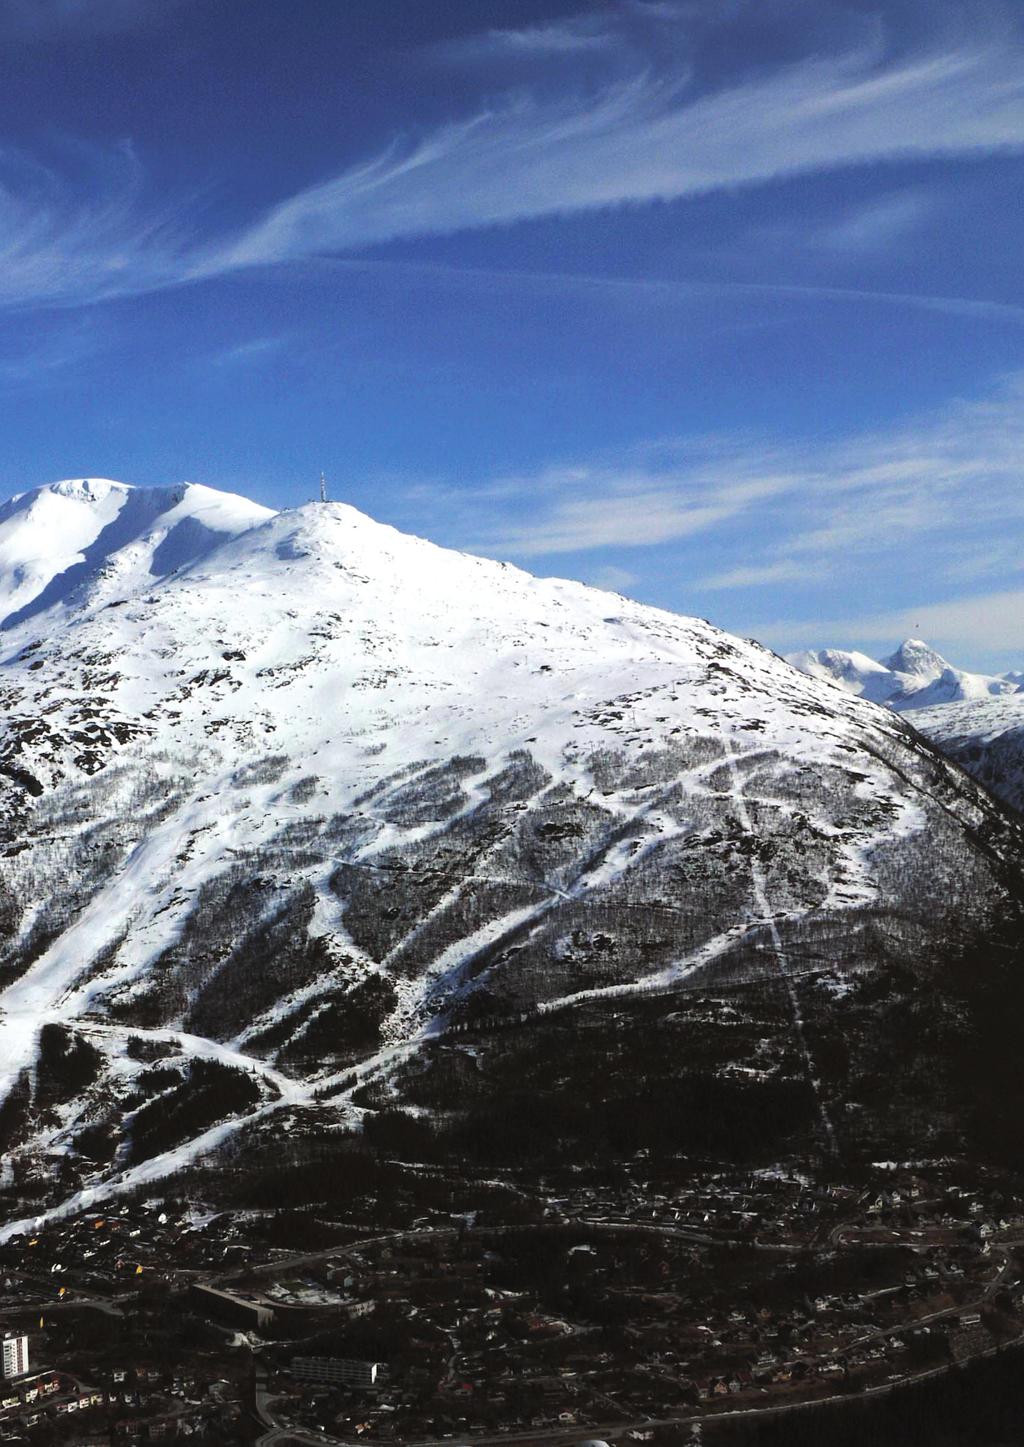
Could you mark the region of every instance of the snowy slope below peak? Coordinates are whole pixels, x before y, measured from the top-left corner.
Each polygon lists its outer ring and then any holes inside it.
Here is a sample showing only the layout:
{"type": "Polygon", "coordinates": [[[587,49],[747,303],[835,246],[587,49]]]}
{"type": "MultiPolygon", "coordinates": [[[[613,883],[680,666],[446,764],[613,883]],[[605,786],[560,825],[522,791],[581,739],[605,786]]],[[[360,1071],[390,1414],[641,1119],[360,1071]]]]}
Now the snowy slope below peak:
{"type": "MultiPolygon", "coordinates": [[[[763,728],[759,713],[766,693],[788,696],[776,720],[787,725],[785,741],[819,754],[830,729],[794,727],[791,712],[820,709],[829,692],[803,682],[772,655],[696,621],[651,609],[570,581],[535,578],[509,565],[453,552],[376,523],[346,505],[328,503],[276,514],[111,612],[108,605],[81,611],[57,638],[35,640],[5,665],[0,684],[16,682],[22,709],[7,732],[16,754],[47,790],[82,764],[78,751],[89,735],[95,769],[120,745],[117,728],[104,723],[128,720],[152,738],[217,751],[329,751],[338,772],[376,778],[383,765],[400,770],[424,758],[529,746],[547,769],[562,766],[566,729],[606,699],[610,681],[618,690],[671,676],[681,667],[701,668],[709,650],[723,649],[734,666],[751,669],[743,687],[722,689],[719,724],[763,728]],[[82,700],[95,712],[95,728],[82,725],[82,700]],[[19,729],[26,712],[33,722],[24,733],[19,729]]],[[[638,739],[645,730],[635,707],[623,719],[626,734],[635,715],[638,739]]]]}
{"type": "Polygon", "coordinates": [[[0,630],[19,634],[52,609],[66,609],[123,597],[206,554],[220,542],[272,516],[271,511],[244,498],[190,483],[142,490],[110,479],[66,479],[13,497],[0,508],[0,630]]]}
{"type": "Polygon", "coordinates": [[[360,1090],[402,1091],[401,1072],[427,1060],[436,1043],[492,1018],[528,1022],[723,984],[781,987],[788,1032],[778,1057],[818,1102],[820,1140],[833,1138],[831,1115],[802,1027],[798,980],[896,963],[911,971],[956,929],[980,928],[1020,863],[1021,842],[1009,817],[898,719],[704,623],[412,539],[341,504],[316,505],[257,519],[156,579],[145,557],[122,568],[116,600],[98,587],[54,629],[27,636],[0,666],[0,773],[6,810],[0,860],[0,1095],[6,1095],[12,1193],[83,1202],[175,1170],[276,1111],[317,1109],[350,1126],[361,1118],[360,1090]],[[154,1057],[165,1089],[188,1091],[190,1060],[237,1083],[218,1117],[146,1113],[154,1057]],[[55,1098],[40,1053],[65,1064],[77,1087],[55,1098]],[[39,1156],[62,1160],[61,1184],[39,1185],[39,1156]]]}

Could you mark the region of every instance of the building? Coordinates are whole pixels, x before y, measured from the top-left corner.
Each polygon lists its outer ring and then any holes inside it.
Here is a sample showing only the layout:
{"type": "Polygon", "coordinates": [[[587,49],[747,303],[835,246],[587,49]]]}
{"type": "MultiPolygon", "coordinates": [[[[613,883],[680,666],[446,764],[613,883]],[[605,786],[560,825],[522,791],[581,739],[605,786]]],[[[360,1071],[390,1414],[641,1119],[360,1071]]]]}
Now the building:
{"type": "Polygon", "coordinates": [[[29,1370],[28,1337],[25,1335],[4,1337],[2,1344],[2,1375],[6,1380],[26,1374],[29,1370]]]}
{"type": "Polygon", "coordinates": [[[324,1357],[295,1357],[291,1365],[292,1374],[297,1380],[329,1385],[341,1385],[366,1389],[380,1385],[387,1370],[382,1363],[324,1357]]]}
{"type": "Polygon", "coordinates": [[[274,1305],[263,1298],[255,1296],[241,1296],[206,1285],[195,1284],[191,1289],[191,1295],[194,1302],[203,1309],[208,1316],[243,1329],[257,1330],[270,1325],[274,1318],[274,1305]]]}

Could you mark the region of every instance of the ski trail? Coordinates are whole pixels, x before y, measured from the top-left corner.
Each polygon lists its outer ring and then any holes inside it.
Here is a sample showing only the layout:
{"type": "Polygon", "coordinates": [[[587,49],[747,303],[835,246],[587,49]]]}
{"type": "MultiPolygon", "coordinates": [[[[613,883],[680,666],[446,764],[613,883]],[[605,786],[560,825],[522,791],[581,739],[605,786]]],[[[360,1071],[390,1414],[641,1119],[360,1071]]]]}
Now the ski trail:
{"type": "MultiPolygon", "coordinates": [[[[838,1142],[823,1096],[821,1085],[806,1038],[806,1033],[798,996],[788,957],[777,926],[776,919],[768,898],[764,871],[757,857],[751,857],[751,879],[755,904],[768,929],[779,974],[788,996],[794,1037],[803,1058],[807,1078],[814,1094],[824,1137],[830,1154],[838,1155],[838,1142]]],[[[731,782],[730,793],[742,828],[749,834],[754,833],[732,740],[722,731],[731,782]]]]}
{"type": "Polygon", "coordinates": [[[241,1052],[231,1045],[171,1028],[148,1028],[111,1026],[92,1020],[84,1020],[75,1027],[82,1035],[123,1041],[132,1036],[159,1043],[175,1046],[186,1059],[202,1058],[219,1062],[228,1068],[258,1077],[277,1093],[278,1099],[270,1103],[285,1105],[307,1105],[312,1098],[313,1086],[303,1081],[294,1079],[276,1070],[261,1059],[241,1052]]]}
{"type": "Polygon", "coordinates": [[[752,923],[745,927],[734,927],[711,938],[683,959],[676,961],[660,972],[621,984],[588,988],[538,1003],[535,1010],[538,1016],[554,1013],[590,1003],[608,1000],[641,999],[648,996],[675,993],[684,981],[735,947],[745,934],[757,928],[757,924],[752,923]]]}
{"type": "Polygon", "coordinates": [[[242,1117],[234,1117],[216,1124],[199,1136],[92,1186],[85,1187],[59,1204],[34,1215],[4,1224],[0,1229],[0,1245],[15,1236],[39,1231],[52,1222],[67,1219],[133,1189],[163,1180],[190,1164],[198,1157],[217,1148],[241,1127],[249,1125],[281,1108],[283,1101],[273,1101],[242,1117]]]}

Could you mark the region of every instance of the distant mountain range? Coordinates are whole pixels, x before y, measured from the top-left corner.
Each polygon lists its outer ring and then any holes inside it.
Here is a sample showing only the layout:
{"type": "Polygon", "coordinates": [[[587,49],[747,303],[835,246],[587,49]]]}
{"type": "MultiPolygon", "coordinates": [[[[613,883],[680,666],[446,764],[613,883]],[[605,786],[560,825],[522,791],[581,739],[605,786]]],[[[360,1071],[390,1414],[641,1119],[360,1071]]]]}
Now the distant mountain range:
{"type": "MultiPolygon", "coordinates": [[[[860,1161],[1006,1149],[1003,1115],[1024,1116],[993,1035],[1017,1017],[1006,951],[985,952],[1022,914],[1022,824],[895,713],[794,669],[766,649],[695,620],[410,538],[339,503],[274,513],[244,499],[189,485],[144,490],[90,478],[35,489],[0,509],[0,1231],[202,1167],[203,1190],[257,1203],[268,1172],[328,1194],[345,1175],[323,1163],[350,1149],[532,1170],[652,1154],[762,1166],[840,1154],[860,1161]]],[[[908,645],[876,672],[925,689],[947,670],[908,645]]]]}
{"type": "Polygon", "coordinates": [[[834,683],[847,692],[904,713],[912,713],[913,725],[1005,801],[1024,812],[1024,673],[1012,671],[996,675],[983,675],[958,669],[920,639],[907,639],[892,655],[879,662],[860,652],[829,649],[788,654],[788,661],[808,675],[834,683]]]}
{"type": "Polygon", "coordinates": [[[942,705],[1002,697],[1022,692],[1024,673],[1010,672],[998,675],[984,675],[957,669],[922,640],[906,639],[890,657],[877,661],[860,652],[831,649],[798,652],[787,655],[787,660],[806,674],[836,683],[847,691],[900,712],[942,705]]]}

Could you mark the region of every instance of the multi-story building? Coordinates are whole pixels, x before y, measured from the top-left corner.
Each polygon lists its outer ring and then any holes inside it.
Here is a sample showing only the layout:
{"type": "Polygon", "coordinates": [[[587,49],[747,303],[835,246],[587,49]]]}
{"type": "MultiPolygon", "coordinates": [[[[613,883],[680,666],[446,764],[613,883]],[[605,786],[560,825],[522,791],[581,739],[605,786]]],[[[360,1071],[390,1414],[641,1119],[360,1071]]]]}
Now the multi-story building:
{"type": "Polygon", "coordinates": [[[29,1369],[28,1338],[26,1335],[4,1337],[2,1344],[2,1374],[5,1379],[13,1378],[26,1374],[29,1369]]]}
{"type": "Polygon", "coordinates": [[[357,1360],[322,1357],[295,1357],[291,1365],[292,1374],[299,1380],[329,1385],[343,1385],[367,1389],[380,1385],[385,1373],[384,1364],[357,1360]]]}
{"type": "Polygon", "coordinates": [[[274,1304],[254,1295],[242,1296],[204,1284],[194,1284],[191,1289],[192,1298],[210,1317],[244,1329],[257,1330],[269,1326],[274,1320],[274,1304]]]}

